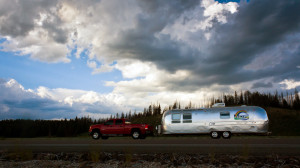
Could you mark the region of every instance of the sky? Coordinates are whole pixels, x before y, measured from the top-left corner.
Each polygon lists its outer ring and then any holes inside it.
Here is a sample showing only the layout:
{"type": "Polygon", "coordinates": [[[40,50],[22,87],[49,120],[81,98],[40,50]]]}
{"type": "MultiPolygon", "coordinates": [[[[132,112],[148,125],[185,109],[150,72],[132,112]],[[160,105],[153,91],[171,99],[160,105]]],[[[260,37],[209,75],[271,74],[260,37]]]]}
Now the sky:
{"type": "Polygon", "coordinates": [[[240,1],[218,0],[159,0],[155,1],[139,0],[43,0],[11,1],[0,0],[0,119],[58,119],[88,116],[94,118],[105,117],[130,110],[139,112],[150,105],[160,103],[163,108],[177,100],[186,106],[190,101],[199,107],[209,98],[226,93],[230,94],[246,90],[263,92],[288,91],[293,92],[295,88],[300,90],[300,0],[283,1],[279,0],[246,0],[240,1]]]}

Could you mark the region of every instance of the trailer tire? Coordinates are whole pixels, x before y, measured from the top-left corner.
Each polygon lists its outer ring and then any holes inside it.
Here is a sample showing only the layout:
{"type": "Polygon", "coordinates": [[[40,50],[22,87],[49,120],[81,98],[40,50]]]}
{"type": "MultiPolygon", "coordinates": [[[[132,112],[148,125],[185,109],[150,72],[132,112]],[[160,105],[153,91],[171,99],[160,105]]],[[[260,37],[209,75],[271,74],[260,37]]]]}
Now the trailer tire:
{"type": "Polygon", "coordinates": [[[133,139],[139,139],[141,136],[140,131],[137,129],[133,129],[135,130],[132,130],[131,134],[133,139]]]}
{"type": "Polygon", "coordinates": [[[96,130],[93,130],[91,134],[93,139],[97,140],[98,139],[101,137],[100,131],[96,130]]]}
{"type": "Polygon", "coordinates": [[[222,132],[222,137],[225,139],[230,139],[231,135],[231,132],[227,131],[223,131],[225,132],[222,132]]]}
{"type": "Polygon", "coordinates": [[[213,130],[210,134],[211,138],[215,139],[219,139],[220,137],[220,132],[214,131],[213,130]]]}

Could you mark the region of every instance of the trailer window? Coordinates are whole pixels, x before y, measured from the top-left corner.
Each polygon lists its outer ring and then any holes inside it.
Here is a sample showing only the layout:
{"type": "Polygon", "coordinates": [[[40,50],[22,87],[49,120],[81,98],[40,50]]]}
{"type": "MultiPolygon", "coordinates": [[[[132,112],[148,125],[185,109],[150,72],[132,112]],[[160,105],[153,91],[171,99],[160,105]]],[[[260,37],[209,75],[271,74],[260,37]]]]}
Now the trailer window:
{"type": "Polygon", "coordinates": [[[220,112],[220,118],[223,119],[229,119],[230,117],[230,112],[220,112]]]}
{"type": "Polygon", "coordinates": [[[172,123],[180,123],[181,115],[180,113],[173,113],[172,116],[172,123]]]}
{"type": "Polygon", "coordinates": [[[192,114],[190,113],[184,113],[183,116],[183,123],[192,123],[192,114]]]}

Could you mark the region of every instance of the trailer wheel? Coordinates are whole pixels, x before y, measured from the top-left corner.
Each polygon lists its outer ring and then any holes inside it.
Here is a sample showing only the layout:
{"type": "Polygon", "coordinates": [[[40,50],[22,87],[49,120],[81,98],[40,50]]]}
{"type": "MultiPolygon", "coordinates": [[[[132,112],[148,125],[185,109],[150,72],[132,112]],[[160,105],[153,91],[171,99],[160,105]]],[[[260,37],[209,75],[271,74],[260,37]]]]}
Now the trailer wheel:
{"type": "Polygon", "coordinates": [[[220,133],[216,131],[212,131],[210,134],[211,138],[216,139],[220,138],[220,133]]]}
{"type": "Polygon", "coordinates": [[[93,139],[97,140],[98,139],[99,139],[101,135],[99,131],[95,130],[93,130],[91,134],[93,139]]]}
{"type": "Polygon", "coordinates": [[[222,137],[225,139],[230,139],[231,135],[231,132],[227,131],[223,132],[222,133],[222,137]]]}
{"type": "Polygon", "coordinates": [[[132,135],[131,133],[133,139],[139,139],[141,135],[139,130],[136,129],[132,131],[132,135]]]}

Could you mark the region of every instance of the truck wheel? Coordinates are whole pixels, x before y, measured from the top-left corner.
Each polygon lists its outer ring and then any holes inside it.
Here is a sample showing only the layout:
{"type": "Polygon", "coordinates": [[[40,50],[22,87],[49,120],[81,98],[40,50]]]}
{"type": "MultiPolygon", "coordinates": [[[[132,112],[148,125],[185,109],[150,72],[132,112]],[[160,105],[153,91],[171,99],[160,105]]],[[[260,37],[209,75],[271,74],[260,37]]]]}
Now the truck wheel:
{"type": "Polygon", "coordinates": [[[222,137],[225,139],[230,139],[231,135],[231,132],[227,131],[226,131],[222,133],[222,137]]]}
{"type": "Polygon", "coordinates": [[[212,131],[210,134],[211,138],[216,139],[220,138],[220,133],[216,131],[212,131]]]}
{"type": "Polygon", "coordinates": [[[92,131],[92,135],[91,133],[93,139],[97,140],[98,139],[100,138],[100,132],[98,131],[92,131]]]}
{"type": "Polygon", "coordinates": [[[139,139],[140,137],[140,131],[138,130],[133,130],[132,133],[132,138],[135,139],[139,139]]]}

